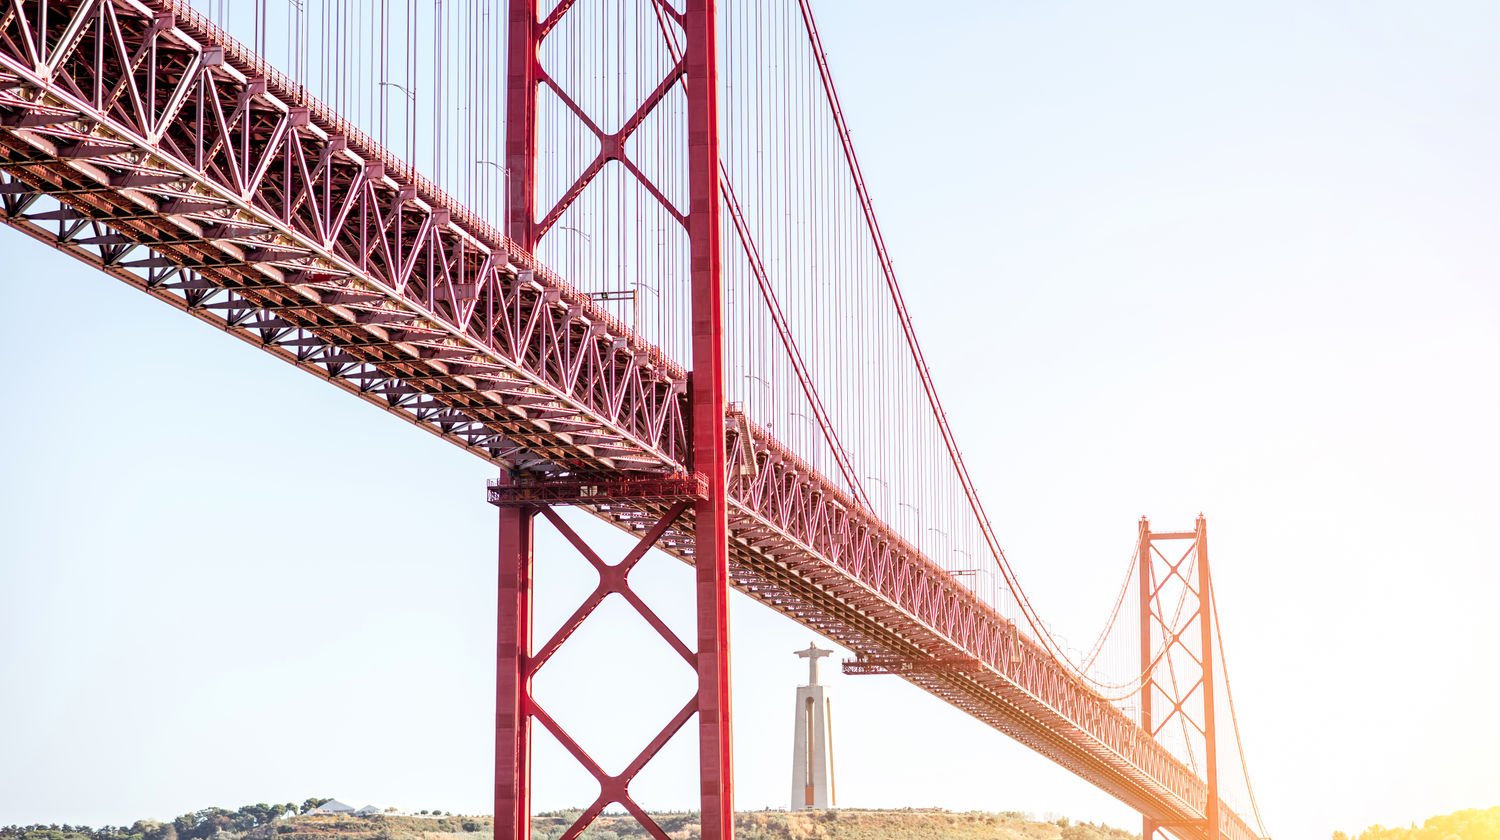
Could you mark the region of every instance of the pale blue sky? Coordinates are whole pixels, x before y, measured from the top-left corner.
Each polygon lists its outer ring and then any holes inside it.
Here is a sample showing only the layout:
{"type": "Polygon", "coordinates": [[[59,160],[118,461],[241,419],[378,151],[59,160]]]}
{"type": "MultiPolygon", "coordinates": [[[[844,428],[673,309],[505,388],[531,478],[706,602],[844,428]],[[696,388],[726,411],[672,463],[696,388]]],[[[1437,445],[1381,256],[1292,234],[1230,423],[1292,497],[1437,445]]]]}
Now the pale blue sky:
{"type": "MultiPolygon", "coordinates": [[[[1109,606],[1142,513],[1168,528],[1206,512],[1228,651],[1255,781],[1273,834],[1310,837],[1500,802],[1500,732],[1492,723],[1500,644],[1499,449],[1500,276],[1500,8],[1491,3],[988,3],[919,8],[899,2],[820,2],[824,39],[925,349],[1003,542],[1040,610],[1069,637],[1088,639],[1109,606]]],[[[320,796],[468,812],[490,810],[494,516],[481,497],[487,465],[19,235],[0,235],[0,348],[13,373],[0,423],[0,721],[0,822],[128,822],[205,807],[320,796]]],[[[839,800],[848,805],[1013,809],[1138,825],[1129,811],[1051,764],[893,678],[834,678],[839,800]]],[[[786,804],[793,690],[809,633],[741,598],[734,609],[738,803],[743,809],[786,804]]],[[[615,656],[570,680],[547,676],[537,690],[613,757],[628,751],[575,699],[641,685],[615,656]]],[[[687,753],[641,781],[648,806],[690,806],[687,753]]],[[[644,588],[681,594],[686,569],[655,557],[644,588]]],[[[542,751],[538,764],[557,784],[538,807],[585,803],[542,751]]],[[[543,586],[556,606],[571,588],[561,566],[543,586]]],[[[598,651],[617,640],[584,630],[598,651]]],[[[684,693],[680,667],[664,690],[684,693]]]]}

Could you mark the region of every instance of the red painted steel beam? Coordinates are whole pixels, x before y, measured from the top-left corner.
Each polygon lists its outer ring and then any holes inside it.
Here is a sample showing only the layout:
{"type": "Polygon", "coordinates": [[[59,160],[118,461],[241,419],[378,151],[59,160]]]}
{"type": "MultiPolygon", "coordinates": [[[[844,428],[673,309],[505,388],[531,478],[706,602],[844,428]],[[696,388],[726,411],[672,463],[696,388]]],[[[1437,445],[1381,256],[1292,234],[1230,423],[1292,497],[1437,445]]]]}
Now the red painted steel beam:
{"type": "Polygon", "coordinates": [[[539,26],[536,0],[510,0],[506,124],[506,222],[508,236],[527,252],[533,252],[537,244],[535,217],[535,186],[537,151],[537,89],[539,73],[539,26]]]}
{"type": "MultiPolygon", "coordinates": [[[[1141,686],[1140,697],[1140,727],[1149,732],[1153,731],[1152,704],[1154,690],[1153,675],[1151,583],[1151,534],[1148,520],[1143,516],[1138,525],[1137,564],[1139,599],[1139,634],[1141,686]]],[[[1150,815],[1142,815],[1142,840],[1152,840],[1157,827],[1150,815]]]]}
{"type": "Polygon", "coordinates": [[[718,82],[716,33],[717,23],[715,0],[687,0],[684,17],[688,110],[689,217],[692,372],[690,421],[693,469],[708,478],[708,497],[695,503],[695,565],[699,693],[699,769],[702,837],[706,840],[729,840],[733,837],[732,750],[729,620],[728,498],[725,425],[726,415],[723,358],[718,82]]]}
{"type": "Polygon", "coordinates": [[[531,721],[523,702],[530,694],[531,672],[528,664],[532,646],[532,630],[533,534],[535,507],[503,506],[498,509],[499,562],[497,624],[495,785],[494,794],[494,833],[497,840],[527,840],[530,833],[530,791],[531,721]]]}
{"type": "Polygon", "coordinates": [[[1206,528],[1206,521],[1201,514],[1196,521],[1196,552],[1197,556],[1199,609],[1197,619],[1200,626],[1201,652],[1201,685],[1203,693],[1203,732],[1205,736],[1207,799],[1205,817],[1209,836],[1214,837],[1219,835],[1221,807],[1218,782],[1217,741],[1214,677],[1212,602],[1209,597],[1210,576],[1206,528]]]}
{"type": "Polygon", "coordinates": [[[486,499],[492,504],[524,507],[553,504],[634,504],[654,502],[671,502],[683,499],[707,499],[709,491],[709,480],[701,474],[678,474],[617,477],[607,476],[584,479],[517,480],[509,477],[490,481],[486,499]]]}

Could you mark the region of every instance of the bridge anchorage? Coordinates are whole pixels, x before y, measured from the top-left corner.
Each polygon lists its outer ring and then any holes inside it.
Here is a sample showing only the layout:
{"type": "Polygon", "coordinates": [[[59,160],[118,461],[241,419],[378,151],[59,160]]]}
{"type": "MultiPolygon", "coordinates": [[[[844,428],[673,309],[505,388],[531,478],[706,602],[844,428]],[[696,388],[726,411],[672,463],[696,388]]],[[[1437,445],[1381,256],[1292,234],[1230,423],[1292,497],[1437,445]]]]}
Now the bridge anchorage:
{"type": "Polygon", "coordinates": [[[0,6],[0,221],[494,464],[503,474],[487,491],[499,514],[496,840],[528,837],[532,726],[546,729],[601,785],[599,797],[565,836],[571,840],[608,805],[619,804],[663,838],[631,796],[630,783],[670,737],[696,719],[703,837],[733,837],[727,599],[731,586],[854,652],[847,673],[895,673],[1067,768],[1142,813],[1147,835],[1237,840],[1261,837],[1225,802],[1216,699],[1221,681],[1231,707],[1201,518],[1192,532],[1137,532],[1138,599],[1120,598],[1109,627],[1139,609],[1139,669],[1113,680],[1097,674],[1098,652],[1076,662],[1030,604],[994,533],[935,388],[880,232],[809,0],[779,0],[720,11],[712,0],[643,0],[634,4],[494,0],[472,5],[409,0],[404,43],[389,30],[359,32],[340,4],[308,0],[275,24],[296,37],[267,39],[266,0],[216,5],[218,20],[182,0],[13,0],[0,6]],[[530,693],[530,679],[608,595],[624,598],[695,672],[696,693],[623,771],[607,774],[530,693]],[[538,516],[552,524],[592,565],[600,583],[552,639],[531,638],[533,531],[538,516]],[[629,573],[652,547],[694,566],[695,643],[674,635],[630,586],[629,573]],[[568,503],[637,536],[635,548],[610,565],[555,513],[568,503]],[[301,45],[353,40],[381,43],[380,53],[329,51],[318,74],[301,45]],[[502,131],[479,116],[503,89],[507,115],[502,131]],[[406,92],[400,135],[381,92],[406,92]],[[228,33],[249,19],[261,48],[251,49],[228,33]],[[413,37],[423,24],[441,43],[430,55],[413,37]],[[405,54],[406,76],[391,75],[387,51],[405,54]],[[285,48],[284,73],[265,53],[285,48]]]}

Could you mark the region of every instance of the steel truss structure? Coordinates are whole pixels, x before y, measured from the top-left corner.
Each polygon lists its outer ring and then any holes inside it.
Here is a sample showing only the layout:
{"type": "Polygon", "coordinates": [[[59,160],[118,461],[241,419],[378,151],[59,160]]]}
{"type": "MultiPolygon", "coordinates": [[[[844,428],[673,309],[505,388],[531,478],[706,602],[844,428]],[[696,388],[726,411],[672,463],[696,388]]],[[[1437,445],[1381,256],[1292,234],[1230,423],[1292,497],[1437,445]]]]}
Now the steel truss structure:
{"type": "MultiPolygon", "coordinates": [[[[174,0],[7,0],[0,10],[0,221],[499,465],[520,480],[567,479],[598,484],[628,476],[704,475],[708,491],[698,500],[578,498],[578,506],[627,530],[656,536],[655,546],[698,567],[700,609],[719,611],[726,582],[867,658],[980,662],[978,670],[929,667],[902,676],[1042,753],[1183,837],[1254,838],[1238,815],[1220,808],[1217,833],[1204,828],[1216,801],[1211,786],[1051,655],[764,430],[726,411],[721,388],[689,386],[687,371],[534,260],[523,244],[494,230],[185,5],[174,0]]],[[[681,23],[687,35],[683,77],[712,80],[712,3],[696,0],[681,23]]],[[[699,723],[718,732],[712,784],[720,834],[728,837],[728,697],[723,695],[699,723]]],[[[700,620],[697,671],[724,685],[728,644],[719,612],[700,620]]],[[[717,248],[718,184],[706,176],[693,184],[689,237],[717,248]]],[[[525,506],[502,508],[502,558],[528,556],[525,506]]],[[[695,384],[713,383],[714,325],[694,337],[695,384]]],[[[717,170],[711,136],[694,132],[694,172],[717,170]]],[[[501,662],[502,697],[523,697],[520,664],[501,662]]],[[[692,84],[698,114],[714,113],[714,84],[692,84]]],[[[704,281],[694,310],[717,311],[714,285],[704,281]]],[[[502,736],[520,714],[503,703],[497,718],[502,736]]],[[[524,609],[520,596],[502,594],[502,611],[524,609]]]]}
{"type": "MultiPolygon", "coordinates": [[[[691,716],[697,718],[701,833],[704,840],[733,838],[733,822],[728,603],[729,573],[720,233],[717,51],[714,0],[687,0],[680,12],[664,2],[652,6],[662,29],[680,28],[683,37],[670,68],[619,129],[609,134],[541,66],[542,44],[575,3],[563,0],[541,18],[536,0],[510,0],[507,160],[510,174],[510,234],[528,252],[532,250],[609,161],[620,162],[685,230],[689,239],[692,378],[684,409],[689,419],[685,461],[695,472],[692,489],[679,503],[664,498],[648,478],[586,485],[596,495],[602,485],[624,495],[625,506],[664,505],[633,553],[617,567],[605,566],[549,508],[543,512],[585,555],[600,574],[600,587],[548,646],[533,655],[526,640],[530,630],[511,632],[507,609],[501,609],[501,669],[522,668],[498,703],[519,715],[516,733],[497,727],[496,839],[529,837],[528,784],[505,784],[506,779],[525,779],[530,747],[524,712],[541,721],[601,784],[600,797],[563,836],[571,840],[611,803],[623,805],[660,840],[667,837],[629,796],[629,781],[691,716]],[[610,592],[619,592],[689,663],[699,680],[696,694],[621,777],[609,777],[570,737],[541,713],[527,691],[530,674],[610,592]],[[692,652],[628,589],[629,569],[691,509],[693,527],[672,544],[691,548],[695,573],[696,650],[692,652]],[[600,148],[550,210],[535,218],[538,149],[543,141],[537,124],[538,97],[544,84],[590,129],[600,148]],[[679,83],[687,91],[687,157],[689,208],[684,215],[629,158],[627,141],[679,83]]],[[[509,581],[529,562],[531,521],[524,506],[502,512],[501,573],[509,581]]],[[[572,494],[575,482],[565,482],[563,492],[572,494]]],[[[556,480],[540,482],[542,487],[558,487],[556,480]]]]}
{"type": "Polygon", "coordinates": [[[1216,713],[1214,698],[1213,618],[1205,518],[1199,515],[1192,532],[1153,532],[1144,516],[1139,523],[1137,569],[1140,603],[1141,695],[1141,726],[1155,739],[1175,724],[1179,727],[1192,762],[1197,763],[1196,745],[1203,749],[1208,796],[1201,821],[1184,823],[1143,816],[1142,840],[1151,840],[1162,830],[1176,831],[1195,827],[1214,837],[1223,811],[1218,795],[1218,759],[1216,713]],[[1157,700],[1164,703],[1158,715],[1157,700]]]}
{"type": "MultiPolygon", "coordinates": [[[[629,575],[634,568],[701,497],[687,494],[671,499],[669,490],[659,486],[640,488],[645,492],[635,500],[665,503],[665,513],[647,524],[637,544],[617,563],[606,563],[541,497],[562,498],[573,494],[578,487],[567,481],[553,491],[532,487],[516,491],[508,479],[493,481],[489,499],[500,508],[500,555],[497,665],[496,836],[522,838],[530,836],[532,724],[545,728],[600,786],[600,793],[561,836],[572,839],[585,830],[610,804],[622,805],[655,839],[668,840],[667,835],[631,796],[630,783],[694,715],[699,715],[718,685],[702,676],[704,660],[682,640],[630,586],[629,575]],[[609,595],[618,594],[700,676],[698,689],[619,773],[610,775],[538,701],[531,691],[533,678],[609,595]],[[539,514],[551,523],[598,573],[598,584],[550,638],[538,646],[532,635],[534,522],[539,514]]],[[[615,495],[624,502],[631,499],[622,488],[615,495]]],[[[700,488],[683,484],[690,491],[700,488]]]]}

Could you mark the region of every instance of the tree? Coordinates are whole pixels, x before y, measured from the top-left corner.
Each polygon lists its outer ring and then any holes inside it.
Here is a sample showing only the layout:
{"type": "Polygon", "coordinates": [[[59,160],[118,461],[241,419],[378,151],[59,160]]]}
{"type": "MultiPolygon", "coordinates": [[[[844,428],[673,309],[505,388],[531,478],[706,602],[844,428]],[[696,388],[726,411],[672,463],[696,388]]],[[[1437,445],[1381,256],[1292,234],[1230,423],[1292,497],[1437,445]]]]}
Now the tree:
{"type": "Polygon", "coordinates": [[[312,797],[305,800],[301,806],[300,813],[306,814],[330,801],[332,798],[324,798],[312,797]]]}
{"type": "Polygon", "coordinates": [[[177,833],[174,824],[170,823],[165,824],[154,820],[137,820],[128,831],[132,835],[138,835],[144,840],[177,840],[177,833]]]}
{"type": "Polygon", "coordinates": [[[258,803],[253,805],[246,805],[240,808],[236,815],[234,826],[236,831],[243,831],[272,822],[281,812],[282,806],[263,803],[258,803]]]}

